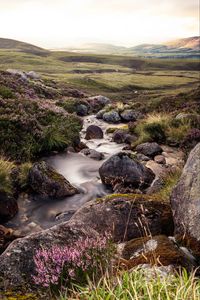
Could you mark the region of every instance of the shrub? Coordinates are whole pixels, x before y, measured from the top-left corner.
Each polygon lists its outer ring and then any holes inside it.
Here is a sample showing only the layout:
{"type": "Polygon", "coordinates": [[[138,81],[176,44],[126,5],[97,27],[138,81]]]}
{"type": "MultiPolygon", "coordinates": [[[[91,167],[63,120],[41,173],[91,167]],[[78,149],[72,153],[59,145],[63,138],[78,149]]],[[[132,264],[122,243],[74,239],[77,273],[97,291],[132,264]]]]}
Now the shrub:
{"type": "Polygon", "coordinates": [[[1,151],[3,155],[11,158],[14,160],[29,161],[40,155],[46,151],[57,150],[62,150],[66,145],[73,144],[79,137],[79,133],[82,126],[82,122],[77,116],[58,113],[47,108],[43,109],[40,108],[37,102],[23,100],[21,101],[12,99],[6,101],[4,106],[0,107],[0,137],[1,151]]]}
{"type": "Polygon", "coordinates": [[[194,128],[190,130],[189,130],[185,136],[184,137],[181,144],[181,147],[187,150],[189,150],[196,146],[196,144],[200,142],[200,130],[195,128],[194,128]]]}
{"type": "Polygon", "coordinates": [[[60,288],[64,286],[68,286],[75,281],[81,283],[86,283],[88,275],[91,279],[94,275],[99,276],[101,271],[105,270],[108,262],[110,261],[113,249],[110,245],[109,235],[104,236],[100,236],[97,238],[80,238],[74,245],[61,247],[62,246],[54,246],[48,249],[38,249],[34,257],[34,260],[36,268],[36,273],[33,277],[35,284],[45,287],[50,287],[52,291],[56,291],[60,288]]]}
{"type": "Polygon", "coordinates": [[[14,95],[10,88],[7,87],[3,85],[0,85],[0,95],[3,99],[7,99],[15,97],[14,96],[14,95]]]}

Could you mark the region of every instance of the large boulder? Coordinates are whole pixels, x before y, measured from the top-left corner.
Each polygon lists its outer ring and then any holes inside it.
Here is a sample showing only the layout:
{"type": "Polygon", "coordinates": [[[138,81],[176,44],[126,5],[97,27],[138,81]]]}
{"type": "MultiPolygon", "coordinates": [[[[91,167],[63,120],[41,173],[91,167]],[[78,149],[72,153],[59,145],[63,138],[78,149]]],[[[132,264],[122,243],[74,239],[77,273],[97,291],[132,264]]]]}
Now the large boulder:
{"type": "Polygon", "coordinates": [[[191,152],[186,163],[184,168],[180,179],[177,185],[174,189],[171,196],[171,204],[173,212],[174,217],[175,229],[175,234],[176,238],[185,244],[198,256],[200,256],[200,142],[191,152]]]}
{"type": "Polygon", "coordinates": [[[33,258],[37,250],[42,248],[47,249],[52,246],[56,245],[60,246],[71,245],[81,237],[93,237],[98,236],[96,232],[87,226],[83,227],[83,224],[68,224],[67,222],[62,224],[54,226],[50,229],[44,230],[40,232],[32,234],[28,236],[14,241],[10,244],[6,250],[1,256],[0,273],[0,277],[3,278],[5,284],[2,288],[8,287],[10,291],[13,287],[15,290],[24,291],[24,289],[37,290],[38,287],[34,284],[32,276],[35,274],[35,266],[33,258]]]}
{"type": "Polygon", "coordinates": [[[125,152],[121,152],[115,155],[114,155],[106,161],[102,165],[99,170],[99,172],[102,182],[106,185],[111,187],[115,191],[125,187],[130,188],[137,189],[141,189],[141,190],[150,186],[155,177],[154,173],[150,169],[145,167],[144,165],[137,161],[131,158],[131,154],[125,152]]]}
{"type": "Polygon", "coordinates": [[[110,232],[112,237],[115,242],[119,242],[131,240],[131,239],[141,237],[148,232],[153,235],[162,234],[171,235],[173,232],[173,220],[170,205],[161,201],[153,196],[141,195],[137,194],[123,195],[114,194],[98,200],[89,202],[83,206],[80,210],[75,213],[70,222],[80,222],[88,226],[101,234],[106,232],[110,232]]]}
{"type": "Polygon", "coordinates": [[[16,200],[10,195],[5,192],[1,191],[0,192],[0,224],[2,224],[10,220],[11,219],[17,214],[18,210],[18,205],[16,200]]]}
{"type": "Polygon", "coordinates": [[[163,235],[158,235],[152,237],[148,236],[134,239],[128,242],[121,246],[122,256],[121,263],[125,265],[126,267],[131,268],[143,264],[159,265],[164,266],[173,265],[173,267],[178,268],[181,266],[189,269],[193,266],[194,262],[189,260],[185,253],[171,240],[167,236],[163,235]]]}
{"type": "Polygon", "coordinates": [[[75,188],[60,174],[56,172],[53,168],[49,166],[46,162],[42,161],[43,162],[36,163],[33,165],[29,172],[28,179],[28,183],[34,192],[46,198],[62,198],[76,194],[77,192],[76,188],[75,188]]]}
{"type": "Polygon", "coordinates": [[[162,152],[162,148],[155,142],[149,143],[151,142],[147,142],[142,144],[141,144],[136,147],[136,151],[139,153],[141,153],[149,157],[153,158],[157,155],[161,154],[162,152]]]}
{"type": "Polygon", "coordinates": [[[89,140],[92,139],[102,139],[103,137],[103,132],[101,128],[95,125],[90,125],[86,130],[86,134],[85,139],[89,140]]]}
{"type": "Polygon", "coordinates": [[[114,110],[112,110],[103,114],[103,120],[108,123],[119,123],[121,120],[121,118],[118,112],[114,110]]]}

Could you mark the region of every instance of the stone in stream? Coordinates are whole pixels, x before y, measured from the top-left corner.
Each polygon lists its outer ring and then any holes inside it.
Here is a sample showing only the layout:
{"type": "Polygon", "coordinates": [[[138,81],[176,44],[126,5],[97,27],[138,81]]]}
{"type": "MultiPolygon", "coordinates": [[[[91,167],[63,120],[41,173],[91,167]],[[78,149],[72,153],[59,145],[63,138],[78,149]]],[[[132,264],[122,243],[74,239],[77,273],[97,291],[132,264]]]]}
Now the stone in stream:
{"type": "Polygon", "coordinates": [[[191,152],[186,163],[184,168],[180,179],[177,185],[174,189],[171,196],[171,203],[174,217],[175,229],[175,235],[177,239],[192,250],[194,254],[200,257],[200,142],[191,152]]]}
{"type": "Polygon", "coordinates": [[[103,164],[100,168],[99,172],[102,182],[106,185],[111,187],[115,191],[120,191],[120,188],[128,187],[134,189],[138,189],[142,190],[150,186],[155,177],[154,173],[148,168],[139,162],[131,158],[131,154],[125,152],[121,152],[115,155],[114,155],[106,161],[103,164]]]}
{"type": "Polygon", "coordinates": [[[118,129],[120,130],[115,130],[114,134],[113,132],[113,138],[112,136],[113,141],[117,143],[118,144],[125,143],[130,144],[135,141],[136,141],[137,137],[128,133],[128,131],[126,130],[118,129]]]}
{"type": "Polygon", "coordinates": [[[114,110],[110,110],[112,111],[106,112],[103,114],[103,119],[105,122],[112,123],[119,123],[121,120],[121,118],[118,112],[114,110]]]}
{"type": "Polygon", "coordinates": [[[100,160],[104,159],[104,154],[93,149],[84,149],[80,151],[82,152],[80,153],[82,153],[86,156],[92,159],[96,160],[100,160]]]}
{"type": "Polygon", "coordinates": [[[62,175],[56,172],[53,168],[49,166],[46,162],[42,161],[43,162],[36,163],[33,165],[29,172],[28,179],[28,183],[29,185],[35,193],[40,195],[46,198],[63,198],[67,196],[71,196],[77,193],[77,192],[76,188],[71,185],[62,175]]]}
{"type": "Polygon", "coordinates": [[[85,138],[86,140],[95,139],[102,139],[103,137],[103,132],[101,128],[96,125],[91,125],[86,129],[86,133],[85,138]]]}
{"type": "Polygon", "coordinates": [[[2,224],[8,221],[14,217],[17,214],[18,210],[18,206],[17,202],[14,197],[13,197],[5,192],[1,191],[0,192],[0,224],[2,224]]]}

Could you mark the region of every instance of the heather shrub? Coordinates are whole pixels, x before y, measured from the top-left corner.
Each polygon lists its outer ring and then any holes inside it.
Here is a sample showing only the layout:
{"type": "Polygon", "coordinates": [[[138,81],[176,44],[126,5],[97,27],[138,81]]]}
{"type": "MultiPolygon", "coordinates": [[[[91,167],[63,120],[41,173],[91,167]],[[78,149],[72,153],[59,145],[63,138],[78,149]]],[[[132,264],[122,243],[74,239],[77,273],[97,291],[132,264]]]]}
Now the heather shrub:
{"type": "Polygon", "coordinates": [[[0,85],[0,96],[4,99],[13,98],[14,96],[14,95],[10,88],[7,87],[3,85],[0,85]]]}
{"type": "Polygon", "coordinates": [[[181,144],[181,147],[187,150],[189,150],[196,146],[196,144],[200,142],[200,130],[196,128],[192,128],[194,129],[189,130],[185,136],[184,137],[181,144]]]}
{"type": "Polygon", "coordinates": [[[111,259],[114,249],[110,241],[109,235],[105,235],[97,238],[81,238],[71,246],[56,246],[46,249],[38,249],[34,257],[35,268],[35,274],[33,278],[34,283],[42,287],[49,288],[55,292],[66,287],[68,287],[73,283],[85,284],[89,278],[98,278],[107,267],[111,259]]]}

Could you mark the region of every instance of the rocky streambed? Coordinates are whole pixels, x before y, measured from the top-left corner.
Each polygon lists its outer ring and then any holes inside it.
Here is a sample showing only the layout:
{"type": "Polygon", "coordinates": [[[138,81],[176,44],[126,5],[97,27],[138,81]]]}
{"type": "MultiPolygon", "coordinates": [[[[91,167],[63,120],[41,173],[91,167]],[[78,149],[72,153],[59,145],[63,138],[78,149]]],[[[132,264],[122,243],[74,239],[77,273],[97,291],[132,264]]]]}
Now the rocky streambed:
{"type": "MultiPolygon", "coordinates": [[[[198,144],[189,157],[178,185],[174,190],[171,199],[172,205],[156,193],[160,188],[164,174],[183,165],[183,152],[178,149],[154,143],[143,143],[136,148],[136,152],[129,151],[130,147],[122,143],[115,143],[113,135],[107,133],[110,125],[102,120],[96,119],[95,115],[84,117],[84,125],[81,134],[81,141],[86,147],[77,153],[70,147],[66,153],[60,154],[56,153],[44,160],[59,173],[68,180],[64,183],[71,194],[59,200],[53,197],[57,192],[55,182],[59,177],[54,177],[49,181],[49,185],[54,187],[51,199],[43,199],[45,197],[21,195],[18,203],[20,212],[6,225],[20,230],[19,235],[25,235],[25,237],[14,240],[8,247],[1,256],[0,275],[8,286],[21,289],[25,286],[32,289],[32,275],[34,271],[34,264],[33,257],[36,250],[41,247],[46,248],[55,245],[63,246],[72,243],[82,237],[93,237],[110,232],[113,241],[118,245],[120,262],[126,269],[143,264],[152,264],[152,252],[157,263],[163,266],[184,267],[190,270],[198,265],[198,259],[200,255],[199,241],[200,237],[196,229],[199,228],[199,213],[198,208],[199,202],[199,170],[200,144],[198,144]],[[183,198],[184,207],[182,209],[181,194],[183,198]],[[184,247],[188,243],[190,252],[184,247]],[[172,238],[175,232],[176,236],[172,238]]],[[[43,188],[42,178],[37,177],[36,183],[33,175],[32,182],[32,187],[39,182],[43,188]]],[[[40,173],[40,165],[35,170],[40,173]]],[[[122,125],[111,125],[117,128],[122,125]]]]}

